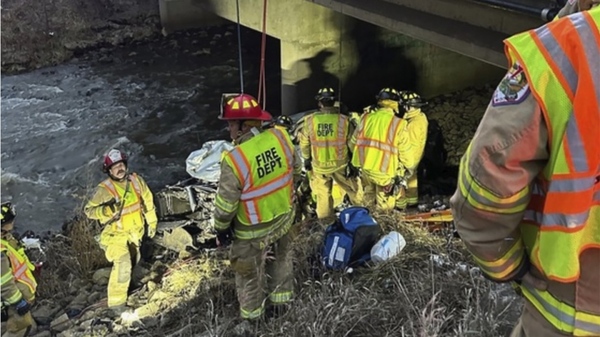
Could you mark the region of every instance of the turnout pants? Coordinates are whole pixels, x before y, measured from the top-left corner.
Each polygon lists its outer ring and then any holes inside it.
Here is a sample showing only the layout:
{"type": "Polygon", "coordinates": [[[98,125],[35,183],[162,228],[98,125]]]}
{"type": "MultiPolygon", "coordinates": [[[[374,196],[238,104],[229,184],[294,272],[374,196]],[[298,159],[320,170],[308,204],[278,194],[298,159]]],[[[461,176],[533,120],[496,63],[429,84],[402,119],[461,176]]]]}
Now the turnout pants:
{"type": "Polygon", "coordinates": [[[108,294],[108,307],[113,307],[126,304],[128,295],[128,291],[131,279],[131,275],[132,267],[139,262],[140,257],[139,246],[139,242],[131,242],[128,234],[124,232],[108,232],[106,231],[102,233],[101,242],[101,246],[105,251],[105,255],[108,261],[113,263],[107,290],[108,294]]]}
{"type": "MultiPolygon", "coordinates": [[[[365,206],[372,209],[373,205],[379,211],[389,211],[393,210],[396,204],[396,201],[399,196],[392,195],[384,191],[384,186],[377,185],[377,184],[366,177],[362,177],[362,183],[364,190],[364,202],[365,206]]],[[[401,191],[400,196],[404,196],[404,191],[401,191]]]]}
{"type": "MultiPolygon", "coordinates": [[[[6,322],[2,324],[2,337],[24,337],[29,335],[30,331],[36,327],[36,324],[30,312],[22,316],[18,315],[13,306],[8,306],[7,311],[8,318],[6,322]]],[[[34,296],[28,287],[18,282],[17,286],[23,295],[24,299],[31,303],[34,299],[34,296]]]]}
{"type": "Polygon", "coordinates": [[[535,337],[539,336],[548,337],[553,337],[570,336],[572,335],[567,335],[560,332],[553,327],[551,323],[546,320],[529,301],[526,300],[525,303],[522,314],[510,337],[535,337]]]}
{"type": "Polygon", "coordinates": [[[362,192],[357,178],[347,178],[345,174],[345,170],[338,170],[338,171],[328,174],[313,173],[310,183],[312,191],[316,194],[317,205],[316,208],[317,218],[326,221],[333,220],[334,216],[334,202],[332,194],[332,189],[333,181],[335,181],[339,186],[348,196],[352,205],[358,205],[362,204],[362,192]]]}
{"type": "Polygon", "coordinates": [[[265,304],[267,297],[273,305],[285,304],[291,300],[293,292],[293,268],[291,250],[292,235],[288,232],[279,239],[265,248],[263,239],[241,240],[235,240],[231,246],[230,259],[232,267],[235,272],[235,280],[241,317],[245,319],[255,319],[261,317],[265,310],[265,304]]]}
{"type": "Polygon", "coordinates": [[[408,206],[413,206],[418,204],[418,180],[417,175],[415,172],[407,181],[407,187],[406,192],[403,196],[402,193],[398,198],[396,202],[396,208],[400,209],[404,209],[408,206]]]}

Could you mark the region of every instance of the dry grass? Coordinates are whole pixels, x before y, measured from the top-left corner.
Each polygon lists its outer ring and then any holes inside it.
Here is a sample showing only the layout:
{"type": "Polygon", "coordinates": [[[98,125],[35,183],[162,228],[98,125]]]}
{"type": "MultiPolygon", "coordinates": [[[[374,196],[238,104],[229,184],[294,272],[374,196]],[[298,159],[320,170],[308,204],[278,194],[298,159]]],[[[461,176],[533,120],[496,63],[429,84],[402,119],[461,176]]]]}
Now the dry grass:
{"type": "Polygon", "coordinates": [[[378,219],[387,230],[394,228],[405,236],[408,244],[400,256],[379,265],[356,269],[352,274],[324,271],[315,258],[322,235],[316,228],[304,227],[294,244],[296,295],[290,310],[284,316],[259,322],[248,331],[240,331],[233,276],[225,262],[225,252],[207,253],[164,278],[161,290],[166,293],[173,309],[163,310],[159,320],[154,322],[148,335],[158,336],[396,336],[438,337],[445,336],[504,336],[509,333],[520,311],[518,299],[511,291],[487,281],[474,269],[456,267],[470,263],[470,258],[460,243],[443,237],[436,237],[411,224],[398,225],[398,217],[379,214],[378,219]],[[440,256],[446,261],[441,265],[432,261],[432,254],[440,256]],[[180,280],[189,280],[187,288],[178,286],[180,280]]]}
{"type": "MultiPolygon", "coordinates": [[[[377,214],[376,218],[386,231],[397,230],[406,238],[407,245],[399,256],[380,264],[356,269],[350,274],[324,270],[317,258],[323,233],[316,224],[306,221],[294,228],[300,232],[293,244],[295,268],[296,294],[288,312],[277,318],[261,320],[253,325],[240,323],[233,273],[227,262],[227,250],[206,251],[186,261],[179,260],[167,266],[167,271],[157,280],[158,286],[146,286],[138,295],[147,299],[137,311],[144,324],[134,335],[155,336],[374,336],[440,337],[445,336],[507,336],[520,312],[520,301],[509,287],[502,287],[485,280],[471,262],[471,258],[460,242],[450,237],[432,235],[415,223],[401,223],[397,215],[377,214]],[[439,256],[437,262],[431,256],[439,256]]],[[[47,251],[48,268],[40,287],[40,299],[46,299],[71,294],[90,275],[91,271],[106,262],[92,239],[91,225],[81,220],[72,230],[72,238],[63,237],[51,241],[47,251]]]]}
{"type": "MultiPolygon", "coordinates": [[[[126,0],[122,1],[104,0],[46,0],[42,1],[28,0],[15,0],[2,3],[1,18],[2,70],[11,72],[42,67],[59,63],[68,59],[72,56],[74,51],[92,47],[100,43],[108,44],[107,31],[125,29],[114,21],[133,25],[142,24],[149,15],[157,16],[157,3],[141,0],[126,0]]],[[[122,42],[125,34],[114,34],[114,42],[122,42]]]]}

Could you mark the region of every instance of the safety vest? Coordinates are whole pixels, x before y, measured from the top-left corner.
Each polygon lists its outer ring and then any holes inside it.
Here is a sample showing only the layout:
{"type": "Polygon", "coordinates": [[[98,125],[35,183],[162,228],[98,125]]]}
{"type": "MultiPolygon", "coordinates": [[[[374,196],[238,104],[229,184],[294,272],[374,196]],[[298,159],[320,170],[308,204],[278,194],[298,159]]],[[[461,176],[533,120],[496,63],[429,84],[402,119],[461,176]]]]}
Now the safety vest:
{"type": "Polygon", "coordinates": [[[396,146],[399,131],[406,125],[406,121],[396,117],[390,109],[381,109],[374,112],[364,115],[357,130],[358,134],[356,142],[356,146],[353,152],[352,165],[368,172],[377,172],[391,179],[395,176],[398,168],[398,156],[399,150],[396,146]]]}
{"type": "Polygon", "coordinates": [[[347,116],[336,113],[330,113],[316,112],[308,117],[306,121],[306,126],[309,132],[309,137],[311,145],[311,156],[313,169],[318,173],[329,173],[346,166],[348,162],[348,150],[347,141],[349,121],[347,116]]]}
{"type": "Polygon", "coordinates": [[[134,173],[129,175],[129,182],[133,188],[130,187],[126,196],[125,193],[125,188],[115,183],[110,178],[103,181],[100,185],[108,190],[110,194],[114,197],[117,203],[116,213],[120,211],[119,207],[123,204],[123,208],[119,219],[112,223],[113,229],[118,230],[123,230],[127,231],[132,229],[136,230],[143,227],[144,223],[142,211],[143,212],[140,183],[136,174],[134,173]],[[125,198],[124,204],[123,202],[123,198],[125,198]]]}
{"type": "MultiPolygon", "coordinates": [[[[573,282],[579,279],[580,271],[579,257],[582,251],[591,248],[600,248],[600,82],[600,7],[589,11],[574,14],[536,29],[519,34],[506,40],[508,59],[512,62],[516,59],[525,71],[533,94],[542,109],[548,130],[551,153],[547,165],[531,187],[531,198],[526,210],[521,228],[523,241],[528,251],[530,261],[549,279],[565,283],[573,282]]],[[[559,330],[577,336],[600,336],[600,316],[580,311],[554,298],[549,292],[523,288],[523,292],[530,302],[559,330]]]]}
{"type": "Polygon", "coordinates": [[[240,239],[247,239],[261,236],[271,229],[260,225],[267,223],[291,210],[292,206],[293,180],[293,154],[294,148],[287,132],[272,128],[264,131],[245,142],[237,146],[226,155],[225,160],[232,168],[234,173],[242,185],[242,189],[237,214],[237,220],[243,227],[235,227],[236,237],[240,239]]]}
{"type": "Polygon", "coordinates": [[[30,290],[32,295],[36,293],[37,283],[33,274],[36,266],[30,262],[25,252],[24,247],[19,247],[18,249],[12,246],[9,241],[2,239],[0,241],[0,250],[6,253],[9,259],[14,279],[19,282],[27,286],[30,290]]]}

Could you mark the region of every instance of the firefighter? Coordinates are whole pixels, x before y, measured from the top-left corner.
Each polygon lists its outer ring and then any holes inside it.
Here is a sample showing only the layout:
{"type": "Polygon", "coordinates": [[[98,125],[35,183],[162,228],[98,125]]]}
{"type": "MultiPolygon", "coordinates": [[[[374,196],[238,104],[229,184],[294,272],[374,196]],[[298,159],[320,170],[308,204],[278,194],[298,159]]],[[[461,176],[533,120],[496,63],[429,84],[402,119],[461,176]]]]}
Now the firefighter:
{"type": "Polygon", "coordinates": [[[274,127],[277,127],[290,133],[292,132],[294,124],[292,120],[289,116],[283,115],[281,115],[276,118],[274,122],[274,127]]]}
{"type": "Polygon", "coordinates": [[[401,118],[404,112],[399,110],[399,93],[393,88],[383,88],[376,97],[377,101],[377,109],[363,116],[350,141],[350,148],[353,148],[352,165],[361,169],[361,177],[364,190],[364,202],[367,206],[375,204],[377,209],[385,211],[392,210],[395,206],[396,199],[404,195],[406,168],[414,167],[413,158],[410,154],[410,144],[406,128],[407,122],[401,118]]]}
{"type": "Polygon", "coordinates": [[[14,227],[16,213],[11,203],[7,202],[0,205],[1,233],[0,250],[1,248],[1,284],[2,310],[6,310],[8,316],[8,320],[6,326],[6,330],[1,336],[6,337],[27,336],[35,326],[35,322],[32,317],[30,310],[35,297],[37,283],[33,273],[35,268],[25,253],[25,249],[21,243],[12,236],[11,232],[14,227]]]}
{"type": "Polygon", "coordinates": [[[85,214],[90,219],[98,220],[104,227],[100,235],[99,243],[105,254],[108,261],[113,263],[107,290],[108,294],[108,306],[117,316],[127,310],[126,304],[133,266],[140,260],[140,245],[146,231],[149,238],[155,237],[157,223],[157,216],[155,210],[152,193],[143,178],[135,173],[128,173],[128,158],[121,150],[112,149],[104,156],[102,169],[109,177],[99,184],[93,197],[85,206],[85,214]]]}
{"type": "Polygon", "coordinates": [[[417,168],[419,163],[422,159],[427,139],[428,127],[428,121],[426,115],[421,111],[421,107],[426,104],[419,95],[411,91],[404,91],[400,93],[400,103],[405,111],[403,118],[407,121],[407,131],[410,143],[410,154],[416,167],[408,168],[406,195],[396,200],[396,208],[400,209],[404,209],[408,206],[413,206],[418,204],[418,191],[417,168]]]}
{"type": "Polygon", "coordinates": [[[235,280],[240,308],[240,314],[243,319],[253,320],[261,317],[265,310],[265,295],[264,290],[268,288],[269,309],[276,313],[286,308],[293,295],[293,268],[291,256],[291,238],[290,232],[295,214],[293,203],[293,188],[295,180],[300,180],[301,164],[294,151],[294,147],[288,133],[277,128],[261,129],[261,123],[271,119],[271,115],[260,107],[255,98],[245,93],[227,100],[219,119],[227,121],[232,139],[236,145],[225,157],[221,164],[221,173],[215,202],[214,227],[217,232],[218,245],[224,246],[233,240],[230,251],[230,261],[235,274],[235,280]]]}
{"type": "Polygon", "coordinates": [[[319,110],[306,118],[304,126],[299,136],[299,143],[306,171],[312,171],[310,185],[316,196],[317,205],[316,210],[317,218],[327,225],[334,219],[334,201],[332,195],[332,185],[334,180],[348,196],[352,205],[358,205],[362,203],[357,174],[350,174],[356,172],[348,167],[351,156],[348,146],[348,138],[353,134],[354,129],[348,116],[339,113],[338,109],[334,107],[335,99],[335,94],[332,88],[324,88],[319,90],[315,98],[318,102],[319,110]]]}
{"type": "MultiPolygon", "coordinates": [[[[511,336],[517,337],[600,336],[600,146],[600,81],[600,6],[592,8],[592,1],[579,1],[576,6],[582,11],[561,18],[538,28],[515,35],[504,41],[510,68],[498,86],[475,135],[461,160],[458,187],[450,201],[458,232],[488,279],[498,282],[511,282],[526,299],[522,315],[511,336]]],[[[565,8],[573,8],[572,0],[565,8]]]]}

